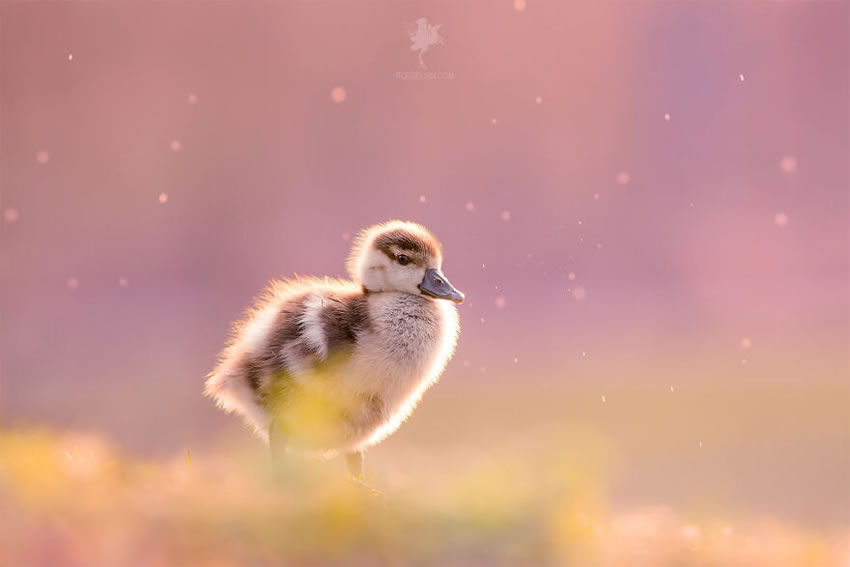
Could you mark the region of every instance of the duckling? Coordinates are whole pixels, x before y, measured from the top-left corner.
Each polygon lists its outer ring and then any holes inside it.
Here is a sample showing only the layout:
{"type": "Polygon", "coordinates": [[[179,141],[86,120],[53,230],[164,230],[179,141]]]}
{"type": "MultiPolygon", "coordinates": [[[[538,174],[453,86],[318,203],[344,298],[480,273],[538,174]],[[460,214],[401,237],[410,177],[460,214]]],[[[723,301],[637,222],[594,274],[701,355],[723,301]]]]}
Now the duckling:
{"type": "Polygon", "coordinates": [[[254,306],[235,326],[231,338],[205,383],[205,395],[214,399],[221,409],[239,414],[270,446],[273,463],[279,465],[286,450],[327,455],[343,454],[353,477],[363,479],[363,452],[396,431],[416,406],[426,390],[436,383],[454,352],[460,331],[456,304],[462,303],[465,295],[452,286],[442,271],[442,245],[425,227],[412,222],[393,220],[364,229],[355,239],[346,264],[351,280],[307,277],[271,282],[254,306]]]}

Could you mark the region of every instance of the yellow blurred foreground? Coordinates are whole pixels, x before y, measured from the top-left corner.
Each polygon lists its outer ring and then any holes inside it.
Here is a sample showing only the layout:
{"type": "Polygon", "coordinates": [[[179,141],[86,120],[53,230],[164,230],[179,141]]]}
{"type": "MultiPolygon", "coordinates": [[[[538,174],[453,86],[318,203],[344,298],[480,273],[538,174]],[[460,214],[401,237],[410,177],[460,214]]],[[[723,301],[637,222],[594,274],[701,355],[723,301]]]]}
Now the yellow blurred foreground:
{"type": "MultiPolygon", "coordinates": [[[[789,566],[848,566],[848,530],[817,532],[769,519],[684,518],[667,506],[612,511],[605,496],[605,445],[589,436],[574,435],[567,440],[582,459],[544,458],[546,451],[530,451],[520,464],[512,453],[454,459],[444,468],[439,460],[417,466],[417,476],[375,481],[384,492],[379,496],[347,479],[341,462],[295,460],[279,479],[272,476],[258,443],[244,451],[213,450],[205,454],[185,453],[163,463],[128,458],[97,436],[39,431],[4,431],[0,437],[0,566],[164,566],[379,565],[432,565],[789,566]]],[[[416,456],[402,452],[394,457],[414,465],[416,456]]]]}

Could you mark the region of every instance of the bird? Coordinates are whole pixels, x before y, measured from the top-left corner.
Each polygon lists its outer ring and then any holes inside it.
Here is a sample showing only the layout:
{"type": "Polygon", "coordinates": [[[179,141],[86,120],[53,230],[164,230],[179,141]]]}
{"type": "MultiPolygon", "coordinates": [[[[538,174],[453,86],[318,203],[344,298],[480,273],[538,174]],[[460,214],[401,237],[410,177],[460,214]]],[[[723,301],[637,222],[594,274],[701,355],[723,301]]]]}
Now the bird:
{"type": "Polygon", "coordinates": [[[268,444],[274,468],[283,466],[286,455],[292,452],[327,456],[343,455],[352,478],[363,480],[363,452],[396,431],[414,410],[426,390],[436,383],[455,351],[460,332],[457,306],[466,298],[442,273],[442,245],[426,227],[411,221],[393,220],[368,227],[355,236],[346,264],[350,279],[307,277],[273,280],[234,326],[230,338],[211,373],[206,376],[204,393],[226,412],[238,414],[268,444]]]}

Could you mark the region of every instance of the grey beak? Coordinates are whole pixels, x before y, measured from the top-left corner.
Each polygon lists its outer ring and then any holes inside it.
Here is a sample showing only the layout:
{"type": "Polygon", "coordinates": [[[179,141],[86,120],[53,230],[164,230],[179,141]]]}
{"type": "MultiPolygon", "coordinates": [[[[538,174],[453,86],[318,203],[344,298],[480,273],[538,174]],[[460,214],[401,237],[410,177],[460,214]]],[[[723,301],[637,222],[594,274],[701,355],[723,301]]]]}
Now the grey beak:
{"type": "Polygon", "coordinates": [[[424,279],[418,286],[422,293],[435,298],[450,300],[457,303],[463,303],[465,295],[453,287],[445,276],[437,268],[430,268],[426,270],[424,279]]]}

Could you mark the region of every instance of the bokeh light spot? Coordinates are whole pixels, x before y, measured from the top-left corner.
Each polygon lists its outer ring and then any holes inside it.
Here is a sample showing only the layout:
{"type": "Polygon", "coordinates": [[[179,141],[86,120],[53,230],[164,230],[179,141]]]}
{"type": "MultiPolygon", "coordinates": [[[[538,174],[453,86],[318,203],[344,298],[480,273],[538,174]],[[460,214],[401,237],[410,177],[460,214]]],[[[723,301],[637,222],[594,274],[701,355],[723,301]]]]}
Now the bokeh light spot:
{"type": "Polygon", "coordinates": [[[192,93],[190,94],[189,94],[187,98],[187,102],[190,104],[196,104],[198,100],[198,98],[196,94],[192,93]]]}
{"type": "Polygon", "coordinates": [[[621,185],[625,185],[629,184],[630,180],[630,174],[625,171],[621,171],[616,175],[615,179],[617,183],[621,185]]]}
{"type": "Polygon", "coordinates": [[[526,0],[514,0],[513,5],[515,11],[520,12],[524,11],[526,8],[526,0]]]}
{"type": "Polygon", "coordinates": [[[511,220],[511,212],[506,210],[501,213],[501,217],[503,221],[508,222],[511,220]]]}
{"type": "Polygon", "coordinates": [[[783,227],[787,225],[788,221],[788,216],[784,213],[780,212],[775,215],[774,222],[779,227],[783,227]]]}
{"type": "Polygon", "coordinates": [[[346,90],[342,87],[334,87],[331,92],[331,99],[333,102],[338,104],[344,102],[346,98],[346,90]]]}
{"type": "Polygon", "coordinates": [[[506,304],[506,300],[504,297],[500,296],[495,299],[495,303],[496,307],[500,309],[504,308],[506,304]]]}
{"type": "Polygon", "coordinates": [[[70,277],[66,282],[66,285],[68,289],[73,290],[75,290],[79,288],[80,283],[78,279],[74,277],[70,277]]]}
{"type": "Polygon", "coordinates": [[[797,161],[795,157],[787,155],[782,158],[780,162],[780,166],[781,170],[785,173],[792,173],[796,171],[797,167],[797,161]]]}
{"type": "Polygon", "coordinates": [[[19,216],[18,210],[14,208],[6,208],[3,213],[3,217],[6,222],[12,223],[16,222],[19,216]]]}
{"type": "Polygon", "coordinates": [[[163,192],[164,193],[160,193],[158,197],[158,201],[160,204],[164,204],[168,202],[168,198],[169,198],[167,193],[163,192]]]}
{"type": "Polygon", "coordinates": [[[170,143],[170,147],[172,151],[177,152],[181,150],[182,148],[182,143],[178,140],[174,140],[170,143]]]}
{"type": "Polygon", "coordinates": [[[37,151],[35,158],[38,163],[42,164],[46,164],[49,160],[49,153],[46,151],[39,151],[38,153],[37,151]]]}

